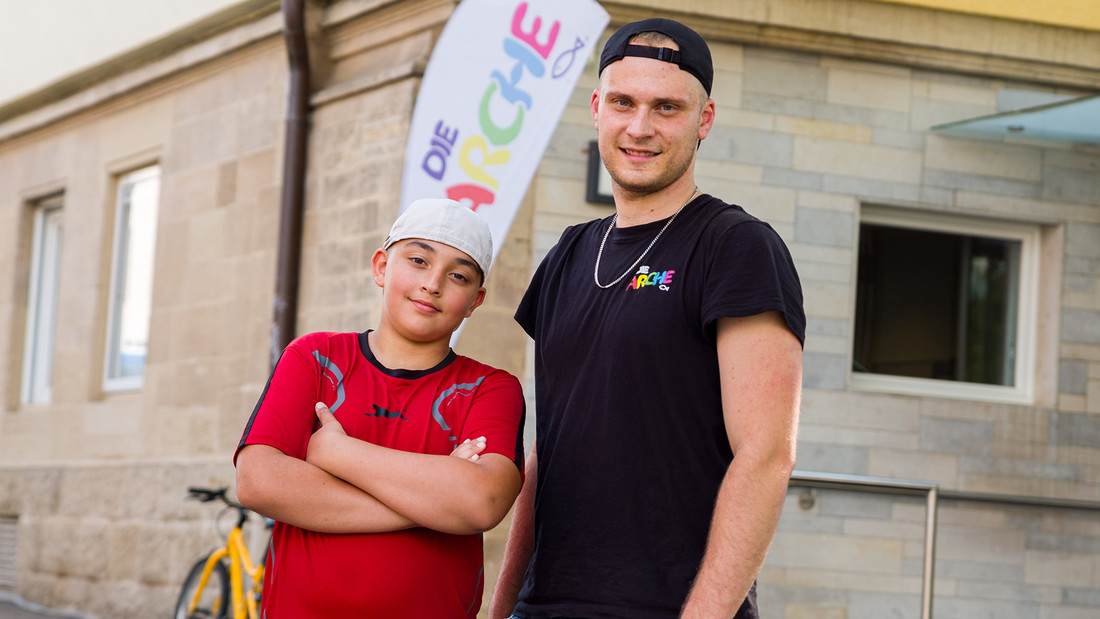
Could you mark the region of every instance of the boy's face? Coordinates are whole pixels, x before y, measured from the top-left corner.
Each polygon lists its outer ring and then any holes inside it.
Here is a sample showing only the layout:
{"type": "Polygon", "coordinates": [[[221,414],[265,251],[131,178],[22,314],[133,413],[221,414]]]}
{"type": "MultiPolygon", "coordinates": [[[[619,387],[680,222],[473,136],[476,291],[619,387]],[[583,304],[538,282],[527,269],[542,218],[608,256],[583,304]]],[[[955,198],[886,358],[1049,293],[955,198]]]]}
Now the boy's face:
{"type": "Polygon", "coordinates": [[[375,283],[383,288],[383,323],[410,340],[421,343],[449,339],[454,330],[484,301],[485,289],[481,284],[482,275],[475,262],[465,253],[449,245],[422,239],[409,239],[398,242],[387,250],[378,249],[371,259],[375,283]]]}

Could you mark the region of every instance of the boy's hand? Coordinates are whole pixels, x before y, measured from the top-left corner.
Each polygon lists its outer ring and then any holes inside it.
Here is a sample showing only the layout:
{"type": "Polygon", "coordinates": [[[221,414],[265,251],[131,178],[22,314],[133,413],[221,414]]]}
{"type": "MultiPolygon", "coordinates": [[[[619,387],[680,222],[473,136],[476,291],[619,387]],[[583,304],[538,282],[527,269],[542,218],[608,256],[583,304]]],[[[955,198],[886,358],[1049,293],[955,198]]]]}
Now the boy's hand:
{"type": "MultiPolygon", "coordinates": [[[[321,427],[314,432],[309,441],[307,448],[306,461],[324,468],[320,461],[321,450],[325,449],[324,445],[330,445],[335,441],[341,440],[347,436],[342,426],[324,403],[318,402],[315,407],[315,412],[321,427]]],[[[484,436],[473,439],[467,439],[462,443],[455,447],[449,455],[467,460],[471,462],[477,462],[486,446],[486,440],[484,436]]]]}
{"type": "Polygon", "coordinates": [[[316,415],[321,425],[311,436],[307,446],[306,461],[324,469],[319,457],[321,451],[325,449],[325,445],[330,445],[347,437],[343,427],[324,403],[318,402],[315,406],[316,415]]]}
{"type": "Polygon", "coordinates": [[[453,449],[450,456],[458,457],[473,462],[477,462],[480,456],[478,455],[486,448],[486,438],[483,436],[472,440],[467,439],[453,449]]]}

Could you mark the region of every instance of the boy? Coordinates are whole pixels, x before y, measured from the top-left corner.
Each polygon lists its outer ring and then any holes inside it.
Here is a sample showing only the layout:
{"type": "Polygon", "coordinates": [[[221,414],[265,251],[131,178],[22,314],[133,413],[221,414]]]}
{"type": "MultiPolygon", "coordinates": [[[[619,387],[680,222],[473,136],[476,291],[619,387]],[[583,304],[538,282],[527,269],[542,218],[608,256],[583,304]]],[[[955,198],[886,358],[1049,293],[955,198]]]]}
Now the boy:
{"type": "Polygon", "coordinates": [[[492,259],[491,235],[485,222],[473,212],[452,200],[431,199],[414,202],[395,222],[385,242],[371,257],[374,280],[384,293],[378,328],[362,333],[314,333],[297,338],[284,351],[248,423],[235,456],[238,498],[243,505],[276,520],[265,575],[262,613],[267,618],[346,617],[476,617],[483,591],[481,534],[504,518],[521,487],[523,397],[516,377],[454,353],[448,344],[453,331],[484,301],[484,281],[492,259]]]}

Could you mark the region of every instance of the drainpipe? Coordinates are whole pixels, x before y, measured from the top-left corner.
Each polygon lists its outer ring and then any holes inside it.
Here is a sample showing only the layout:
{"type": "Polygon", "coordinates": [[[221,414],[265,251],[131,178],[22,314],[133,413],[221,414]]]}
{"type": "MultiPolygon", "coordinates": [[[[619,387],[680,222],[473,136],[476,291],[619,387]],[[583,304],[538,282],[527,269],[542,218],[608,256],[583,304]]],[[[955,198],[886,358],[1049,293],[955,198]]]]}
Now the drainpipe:
{"type": "Polygon", "coordinates": [[[277,256],[276,286],[274,300],[274,313],[270,337],[270,362],[273,369],[282,351],[294,337],[300,277],[300,267],[308,127],[309,119],[310,74],[305,21],[305,5],[308,0],[283,0],[281,9],[284,21],[284,36],[289,62],[289,81],[287,91],[287,111],[277,256]]]}

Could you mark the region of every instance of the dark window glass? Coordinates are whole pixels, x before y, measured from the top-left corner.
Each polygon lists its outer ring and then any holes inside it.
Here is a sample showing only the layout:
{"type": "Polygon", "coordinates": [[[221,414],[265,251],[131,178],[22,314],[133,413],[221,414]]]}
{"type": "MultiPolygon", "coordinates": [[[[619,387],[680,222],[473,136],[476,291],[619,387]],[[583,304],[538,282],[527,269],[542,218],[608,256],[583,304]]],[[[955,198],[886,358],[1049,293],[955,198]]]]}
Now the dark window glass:
{"type": "Polygon", "coordinates": [[[860,372],[1007,386],[1014,386],[1018,283],[1021,245],[1019,241],[863,223],[860,230],[853,369],[860,372]]]}

